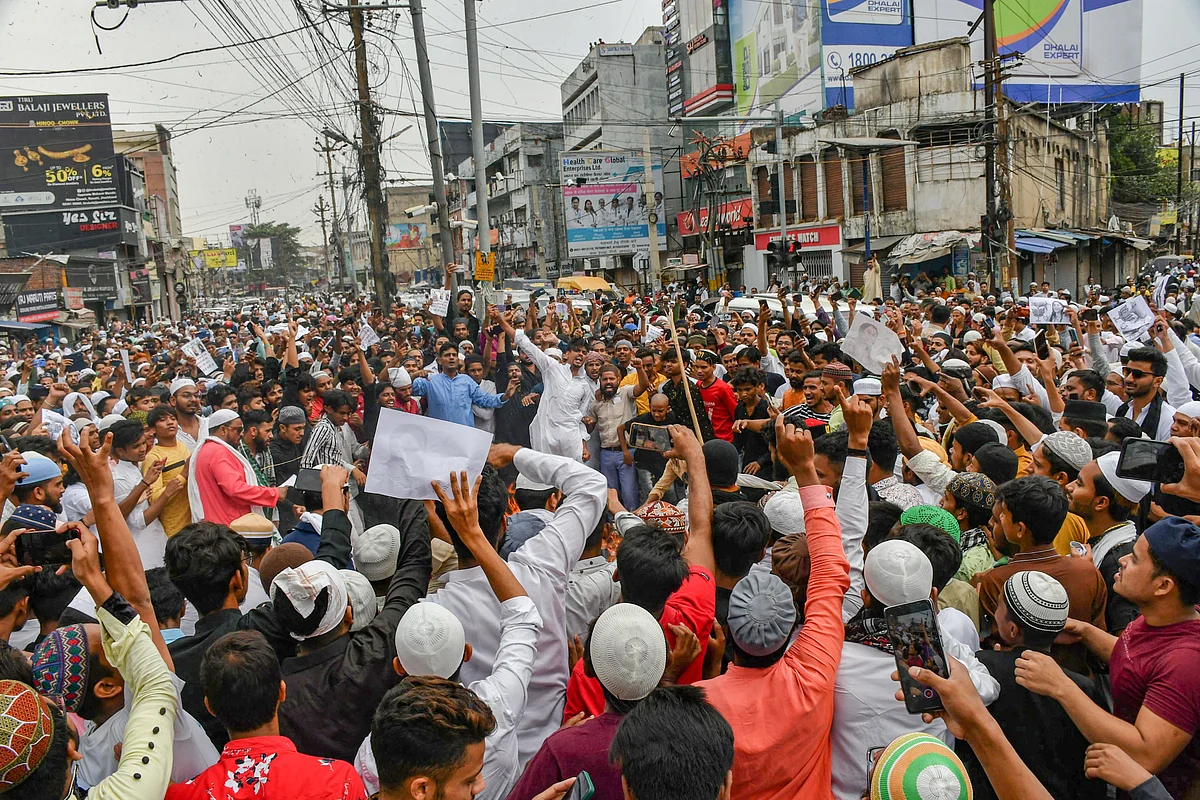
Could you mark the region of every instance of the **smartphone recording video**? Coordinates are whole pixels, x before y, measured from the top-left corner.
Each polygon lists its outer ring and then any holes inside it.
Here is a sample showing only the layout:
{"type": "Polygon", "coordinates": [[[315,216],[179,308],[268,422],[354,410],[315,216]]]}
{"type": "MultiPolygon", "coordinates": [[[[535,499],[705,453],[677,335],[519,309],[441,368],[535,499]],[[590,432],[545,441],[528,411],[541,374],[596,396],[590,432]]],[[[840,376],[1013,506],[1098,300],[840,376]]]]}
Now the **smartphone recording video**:
{"type": "Polygon", "coordinates": [[[643,423],[631,423],[629,431],[629,446],[636,449],[651,450],[664,453],[672,448],[672,442],[669,430],[665,427],[648,425],[643,423]]]}
{"type": "Polygon", "coordinates": [[[933,688],[920,683],[910,676],[909,669],[914,666],[928,670],[944,678],[949,678],[949,668],[940,637],[935,610],[931,600],[927,599],[885,608],[885,616],[902,689],[906,708],[909,713],[918,714],[942,709],[941,699],[933,688]]]}
{"type": "Polygon", "coordinates": [[[75,528],[69,528],[63,533],[52,531],[33,531],[22,534],[16,538],[16,552],[18,563],[22,566],[33,566],[54,567],[70,564],[72,560],[72,554],[67,541],[79,538],[79,531],[75,528]]]}
{"type": "Polygon", "coordinates": [[[1116,471],[1118,477],[1127,479],[1169,484],[1181,482],[1184,474],[1184,463],[1181,455],[1174,445],[1168,442],[1129,437],[1122,442],[1121,449],[1116,471]]]}

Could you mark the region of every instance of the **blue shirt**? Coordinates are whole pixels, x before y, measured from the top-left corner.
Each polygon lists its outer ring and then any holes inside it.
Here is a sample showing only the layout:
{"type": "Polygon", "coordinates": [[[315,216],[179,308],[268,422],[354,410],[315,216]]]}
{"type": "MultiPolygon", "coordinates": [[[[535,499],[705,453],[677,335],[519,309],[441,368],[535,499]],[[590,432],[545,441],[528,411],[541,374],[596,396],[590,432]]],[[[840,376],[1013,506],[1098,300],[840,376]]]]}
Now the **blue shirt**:
{"type": "Polygon", "coordinates": [[[428,416],[474,428],[473,404],[485,408],[497,408],[505,403],[501,395],[484,392],[472,378],[464,373],[459,373],[452,379],[443,374],[439,373],[430,378],[418,378],[412,382],[412,395],[420,397],[426,397],[428,402],[428,416]]]}

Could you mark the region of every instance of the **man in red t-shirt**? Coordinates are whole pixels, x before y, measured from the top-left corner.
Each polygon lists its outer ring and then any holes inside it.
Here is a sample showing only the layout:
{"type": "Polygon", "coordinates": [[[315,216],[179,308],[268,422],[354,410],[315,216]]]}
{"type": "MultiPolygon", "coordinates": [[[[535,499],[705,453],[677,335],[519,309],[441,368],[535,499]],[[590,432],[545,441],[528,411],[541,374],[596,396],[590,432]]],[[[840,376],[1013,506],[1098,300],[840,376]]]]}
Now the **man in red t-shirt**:
{"type": "Polygon", "coordinates": [[[696,356],[694,364],[699,389],[706,409],[712,422],[714,434],[719,438],[732,443],[733,439],[733,425],[737,404],[737,398],[730,384],[715,377],[714,368],[721,363],[719,355],[709,350],[700,350],[696,356]]]}
{"type": "Polygon", "coordinates": [[[278,707],[286,695],[277,655],[259,631],[236,631],[218,639],[205,653],[201,671],[207,706],[227,729],[230,741],[224,746],[218,762],[188,782],[170,785],[165,796],[166,800],[291,800],[320,797],[326,800],[366,800],[363,782],[347,762],[299,754],[291,740],[279,734],[278,707]]]}
{"type": "MultiPolygon", "coordinates": [[[[684,426],[671,425],[670,430],[675,448],[665,454],[669,458],[681,458],[686,462],[689,479],[688,497],[689,529],[683,535],[682,551],[676,537],[656,528],[639,526],[625,533],[617,552],[617,572],[622,584],[622,600],[642,607],[656,617],[663,627],[670,647],[675,648],[676,631],[681,625],[692,631],[701,643],[700,655],[680,674],[677,684],[690,684],[701,680],[708,641],[713,629],[716,612],[715,558],[712,541],[712,499],[702,447],[690,429],[684,426]]],[[[582,661],[575,663],[568,683],[564,720],[582,712],[595,716],[602,714],[605,706],[603,691],[598,681],[585,675],[582,661]]]]}
{"type": "Polygon", "coordinates": [[[1200,673],[1195,666],[1200,657],[1200,614],[1195,606],[1200,600],[1200,527],[1179,517],[1168,517],[1149,527],[1135,542],[1133,551],[1121,559],[1113,590],[1137,606],[1142,615],[1127,626],[1119,638],[1081,621],[1069,620],[1063,633],[1080,637],[1089,650],[1110,664],[1114,714],[1096,705],[1048,655],[1028,650],[1016,662],[1016,681],[1029,690],[1058,700],[1088,741],[1118,745],[1152,775],[1157,775],[1173,798],[1191,797],[1200,785],[1200,685],[1200,673]]]}

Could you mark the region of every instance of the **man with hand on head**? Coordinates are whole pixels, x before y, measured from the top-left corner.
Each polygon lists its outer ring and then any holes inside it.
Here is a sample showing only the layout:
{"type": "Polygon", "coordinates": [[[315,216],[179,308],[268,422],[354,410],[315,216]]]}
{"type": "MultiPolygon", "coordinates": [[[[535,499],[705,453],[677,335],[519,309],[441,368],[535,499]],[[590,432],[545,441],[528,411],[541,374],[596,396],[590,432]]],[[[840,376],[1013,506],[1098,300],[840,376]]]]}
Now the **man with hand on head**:
{"type": "Polygon", "coordinates": [[[256,469],[239,450],[244,427],[242,420],[234,411],[222,409],[213,413],[208,421],[210,435],[199,444],[190,462],[187,489],[193,522],[206,521],[226,525],[247,513],[260,513],[265,508],[273,508],[287,495],[288,487],[267,487],[258,485],[256,469]]]}
{"type": "MultiPolygon", "coordinates": [[[[509,566],[487,540],[479,524],[478,497],[479,478],[472,489],[465,472],[450,475],[450,497],[436,481],[433,488],[464,545],[471,550],[501,606],[500,642],[491,674],[466,687],[489,707],[497,723],[485,737],[486,748],[481,776],[487,785],[477,797],[489,800],[504,798],[520,773],[516,724],[524,714],[528,683],[533,669],[536,643],[542,620],[538,611],[509,566]]],[[[462,622],[450,611],[435,603],[417,603],[406,611],[395,632],[396,656],[391,667],[402,677],[434,677],[458,681],[461,667],[472,658],[472,646],[467,641],[462,622]]],[[[380,781],[370,734],[361,744],[353,761],[369,792],[379,791],[380,781]]]]}

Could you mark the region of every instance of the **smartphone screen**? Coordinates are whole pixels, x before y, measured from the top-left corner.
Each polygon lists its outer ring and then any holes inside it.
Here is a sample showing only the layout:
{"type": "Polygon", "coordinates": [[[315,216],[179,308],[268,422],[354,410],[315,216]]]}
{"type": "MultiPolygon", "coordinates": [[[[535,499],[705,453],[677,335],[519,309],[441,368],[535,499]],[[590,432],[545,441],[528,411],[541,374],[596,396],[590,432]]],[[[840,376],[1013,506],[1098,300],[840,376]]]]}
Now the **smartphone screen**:
{"type": "Polygon", "coordinates": [[[662,426],[653,426],[642,423],[631,423],[629,433],[629,447],[664,452],[671,450],[672,444],[671,436],[667,428],[662,426]]]}
{"type": "Polygon", "coordinates": [[[1050,355],[1049,347],[1044,330],[1037,330],[1033,341],[1038,359],[1047,359],[1050,355]]]}
{"type": "Polygon", "coordinates": [[[31,532],[18,536],[16,540],[16,548],[18,563],[23,566],[57,566],[72,563],[72,553],[66,542],[79,538],[79,531],[70,527],[64,534],[53,531],[31,532]]]}
{"type": "Polygon", "coordinates": [[[1181,455],[1172,443],[1129,437],[1123,441],[1117,466],[1117,476],[1121,478],[1159,483],[1176,483],[1182,480],[1184,472],[1184,465],[1181,455]]]}
{"type": "Polygon", "coordinates": [[[931,599],[885,608],[885,615],[907,711],[914,714],[942,709],[940,698],[935,690],[918,682],[909,675],[909,668],[915,666],[929,670],[942,677],[949,678],[949,668],[941,641],[935,612],[931,599]]]}

